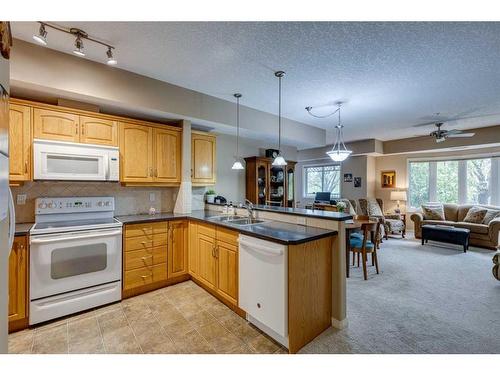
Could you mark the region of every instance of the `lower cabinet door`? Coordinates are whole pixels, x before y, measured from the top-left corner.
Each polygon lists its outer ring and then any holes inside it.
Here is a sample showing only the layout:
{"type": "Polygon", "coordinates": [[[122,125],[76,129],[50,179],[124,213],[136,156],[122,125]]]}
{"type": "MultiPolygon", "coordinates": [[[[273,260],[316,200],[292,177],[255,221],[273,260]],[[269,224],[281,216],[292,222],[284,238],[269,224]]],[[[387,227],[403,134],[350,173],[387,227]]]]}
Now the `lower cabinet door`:
{"type": "Polygon", "coordinates": [[[236,245],[218,241],[216,253],[217,254],[218,276],[217,284],[219,293],[224,297],[237,306],[238,290],[238,250],[236,245]]]}
{"type": "Polygon", "coordinates": [[[198,233],[198,240],[197,245],[199,265],[198,268],[199,268],[198,279],[203,282],[208,286],[215,289],[216,287],[216,269],[215,246],[215,239],[207,236],[203,234],[198,233]]]}
{"type": "Polygon", "coordinates": [[[187,221],[172,221],[169,223],[168,254],[168,259],[167,263],[168,267],[168,278],[171,278],[184,275],[188,273],[188,251],[187,247],[188,243],[188,225],[187,221]]]}
{"type": "Polygon", "coordinates": [[[9,257],[9,295],[8,316],[9,322],[11,322],[23,319],[27,317],[27,262],[28,258],[27,245],[27,241],[25,236],[15,237],[13,247],[9,257]]]}

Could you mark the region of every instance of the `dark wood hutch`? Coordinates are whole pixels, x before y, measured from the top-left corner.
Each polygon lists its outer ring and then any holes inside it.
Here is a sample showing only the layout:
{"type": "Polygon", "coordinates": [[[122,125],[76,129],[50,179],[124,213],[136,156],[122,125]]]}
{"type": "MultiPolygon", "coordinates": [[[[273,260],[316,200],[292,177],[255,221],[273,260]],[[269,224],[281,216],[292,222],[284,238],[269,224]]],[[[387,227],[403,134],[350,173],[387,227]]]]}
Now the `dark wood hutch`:
{"type": "Polygon", "coordinates": [[[287,160],[287,166],[272,166],[273,159],[268,157],[254,157],[245,158],[246,164],[246,198],[255,204],[268,205],[272,205],[284,207],[294,207],[295,185],[295,168],[296,162],[287,160]]]}

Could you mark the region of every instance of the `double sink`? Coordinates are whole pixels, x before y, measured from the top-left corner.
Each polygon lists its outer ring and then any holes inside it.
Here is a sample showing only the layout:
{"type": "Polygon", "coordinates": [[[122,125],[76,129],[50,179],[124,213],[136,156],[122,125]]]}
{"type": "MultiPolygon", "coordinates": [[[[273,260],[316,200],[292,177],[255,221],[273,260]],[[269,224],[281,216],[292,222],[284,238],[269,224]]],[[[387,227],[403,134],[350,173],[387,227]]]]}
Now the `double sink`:
{"type": "Polygon", "coordinates": [[[216,222],[227,223],[232,225],[243,226],[258,224],[265,222],[264,220],[257,219],[250,217],[241,216],[235,215],[231,215],[233,216],[218,216],[210,217],[208,220],[216,222]]]}

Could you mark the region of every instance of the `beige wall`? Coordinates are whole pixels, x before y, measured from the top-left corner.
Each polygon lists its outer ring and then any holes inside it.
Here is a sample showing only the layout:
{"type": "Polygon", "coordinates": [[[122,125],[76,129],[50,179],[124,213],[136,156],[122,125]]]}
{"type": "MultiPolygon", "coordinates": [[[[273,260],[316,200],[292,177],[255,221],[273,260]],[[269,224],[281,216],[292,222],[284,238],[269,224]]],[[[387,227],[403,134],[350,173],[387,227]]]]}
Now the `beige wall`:
{"type": "Polygon", "coordinates": [[[171,212],[173,209],[178,188],[136,187],[124,187],[118,183],[86,182],[28,182],[20,187],[13,187],[12,191],[15,203],[19,194],[27,194],[26,205],[15,205],[16,211],[16,222],[21,223],[34,222],[35,199],[39,197],[58,197],[81,196],[111,196],[115,197],[115,215],[121,215],[147,213],[150,207],[154,207],[157,211],[166,212],[171,212]],[[154,201],[150,203],[150,193],[154,193],[155,197],[154,201]]]}
{"type": "MultiPolygon", "coordinates": [[[[500,153],[500,147],[445,152],[413,153],[390,155],[377,157],[375,163],[375,173],[376,177],[375,188],[375,197],[383,199],[384,203],[384,210],[387,212],[393,212],[396,207],[396,202],[390,200],[390,192],[393,190],[407,190],[408,186],[407,164],[408,159],[421,158],[431,158],[435,157],[439,158],[454,157],[468,155],[484,155],[500,153]],[[396,189],[381,188],[381,172],[388,170],[396,170],[396,189]]],[[[401,208],[403,212],[408,211],[405,202],[401,202],[401,208]]],[[[408,229],[413,229],[412,223],[408,215],[408,229]]]]}
{"type": "MultiPolygon", "coordinates": [[[[16,39],[12,50],[11,69],[11,85],[16,95],[21,96],[38,94],[50,98],[55,101],[60,98],[77,100],[97,105],[107,111],[116,113],[160,120],[171,119],[188,119],[194,123],[216,128],[220,132],[234,135],[236,122],[234,98],[228,93],[228,101],[117,68],[111,68],[105,64],[94,62],[16,39]]],[[[242,105],[240,113],[242,132],[247,138],[277,140],[278,122],[276,115],[253,109],[242,105]]],[[[325,144],[326,130],[313,127],[285,118],[283,122],[282,142],[291,145],[300,144],[305,147],[314,147],[325,144]]]]}

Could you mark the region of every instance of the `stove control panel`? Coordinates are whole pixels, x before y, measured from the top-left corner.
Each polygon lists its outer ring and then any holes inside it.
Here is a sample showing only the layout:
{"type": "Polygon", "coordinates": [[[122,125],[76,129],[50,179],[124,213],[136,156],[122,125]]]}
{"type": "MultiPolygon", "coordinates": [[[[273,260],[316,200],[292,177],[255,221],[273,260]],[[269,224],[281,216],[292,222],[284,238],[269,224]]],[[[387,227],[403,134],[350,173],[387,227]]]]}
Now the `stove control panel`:
{"type": "Polygon", "coordinates": [[[35,202],[35,214],[41,214],[67,213],[90,212],[95,212],[114,211],[114,197],[65,197],[61,198],[37,198],[35,202]]]}

